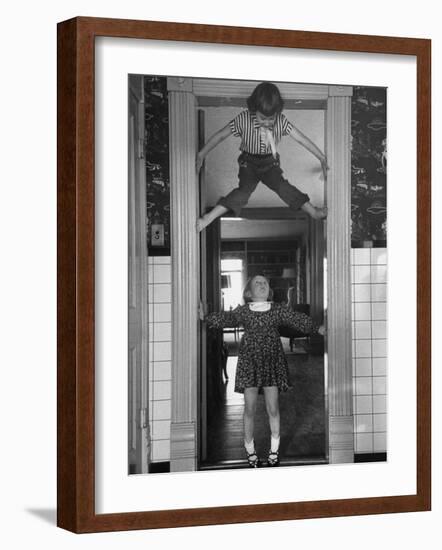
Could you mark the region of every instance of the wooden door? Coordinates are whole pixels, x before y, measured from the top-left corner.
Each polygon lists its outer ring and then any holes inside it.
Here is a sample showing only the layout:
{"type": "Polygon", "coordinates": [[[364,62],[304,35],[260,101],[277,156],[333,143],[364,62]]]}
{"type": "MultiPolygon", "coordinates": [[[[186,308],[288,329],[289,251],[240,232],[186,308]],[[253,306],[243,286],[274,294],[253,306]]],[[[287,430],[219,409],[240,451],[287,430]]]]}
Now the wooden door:
{"type": "MultiPolygon", "coordinates": [[[[204,463],[207,459],[209,450],[210,423],[214,410],[222,406],[222,385],[221,352],[223,340],[221,331],[208,331],[206,325],[202,322],[201,327],[200,377],[200,463],[204,463]]],[[[205,229],[201,242],[201,299],[206,313],[221,311],[221,288],[220,283],[221,279],[220,258],[220,220],[218,219],[205,229]]]]}
{"type": "Polygon", "coordinates": [[[129,473],[147,473],[149,468],[150,446],[149,421],[148,331],[147,256],[146,229],[146,188],[144,146],[144,117],[143,80],[141,76],[131,76],[129,90],[129,142],[128,191],[128,331],[128,439],[129,473]]]}

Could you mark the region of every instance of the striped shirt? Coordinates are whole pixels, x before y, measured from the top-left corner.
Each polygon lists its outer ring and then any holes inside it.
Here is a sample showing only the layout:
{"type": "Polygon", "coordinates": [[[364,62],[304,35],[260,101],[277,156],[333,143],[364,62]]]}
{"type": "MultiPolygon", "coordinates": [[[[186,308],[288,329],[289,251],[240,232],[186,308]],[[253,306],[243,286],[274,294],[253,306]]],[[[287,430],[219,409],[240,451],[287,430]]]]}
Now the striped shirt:
{"type": "MultiPolygon", "coordinates": [[[[253,154],[268,154],[272,153],[270,144],[265,138],[265,134],[259,125],[255,115],[248,110],[242,110],[230,123],[231,134],[241,138],[240,150],[246,152],[253,154]]],[[[289,135],[293,128],[293,126],[287,118],[281,113],[277,114],[271,131],[276,144],[280,141],[283,136],[289,135]]]]}

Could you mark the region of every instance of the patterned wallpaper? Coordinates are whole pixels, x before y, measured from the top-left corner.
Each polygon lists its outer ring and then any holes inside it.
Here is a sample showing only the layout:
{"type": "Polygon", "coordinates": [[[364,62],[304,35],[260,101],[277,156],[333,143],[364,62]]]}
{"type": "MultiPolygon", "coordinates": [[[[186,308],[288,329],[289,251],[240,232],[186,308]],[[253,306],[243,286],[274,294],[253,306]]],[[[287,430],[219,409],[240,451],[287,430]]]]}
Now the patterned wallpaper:
{"type": "Polygon", "coordinates": [[[148,252],[150,256],[170,255],[170,192],[169,169],[169,139],[167,81],[166,77],[150,76],[144,76],[145,104],[145,149],[147,193],[147,215],[148,223],[147,232],[148,252]]]}
{"type": "Polygon", "coordinates": [[[352,142],[351,193],[352,247],[356,248],[366,246],[385,247],[387,239],[387,204],[386,200],[387,180],[386,176],[387,160],[386,119],[386,89],[377,87],[354,87],[352,102],[352,123],[351,134],[352,142]]]}

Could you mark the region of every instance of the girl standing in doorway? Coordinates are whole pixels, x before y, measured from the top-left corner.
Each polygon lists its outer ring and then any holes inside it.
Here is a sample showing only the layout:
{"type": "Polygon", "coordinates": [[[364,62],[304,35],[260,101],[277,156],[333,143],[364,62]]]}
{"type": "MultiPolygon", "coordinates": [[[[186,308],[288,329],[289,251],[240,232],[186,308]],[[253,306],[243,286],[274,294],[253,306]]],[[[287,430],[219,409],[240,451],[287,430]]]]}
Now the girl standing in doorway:
{"type": "Polygon", "coordinates": [[[258,394],[263,392],[270,426],[271,438],[267,461],[268,466],[279,466],[280,421],[279,404],[279,393],[289,389],[288,366],[277,327],[284,325],[307,334],[318,332],[323,333],[323,328],[318,329],[310,317],[305,314],[291,311],[285,306],[271,301],[273,294],[266,277],[258,275],[248,280],[243,293],[244,304],[229,312],[212,313],[206,316],[205,320],[210,328],[218,329],[243,326],[245,331],[239,347],[235,384],[235,391],[244,394],[244,444],[249,466],[255,468],[260,466],[261,462],[256,452],[254,441],[254,419],[258,394]]]}

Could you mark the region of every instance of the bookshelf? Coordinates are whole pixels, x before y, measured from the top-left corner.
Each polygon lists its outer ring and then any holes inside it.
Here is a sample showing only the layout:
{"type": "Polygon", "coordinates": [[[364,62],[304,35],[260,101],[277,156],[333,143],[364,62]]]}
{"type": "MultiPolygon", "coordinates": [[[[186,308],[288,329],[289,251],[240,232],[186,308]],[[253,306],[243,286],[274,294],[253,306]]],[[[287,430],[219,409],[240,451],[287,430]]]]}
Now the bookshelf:
{"type": "Polygon", "coordinates": [[[221,259],[242,259],[244,263],[244,285],[248,278],[260,274],[264,275],[269,279],[271,288],[273,289],[275,302],[286,302],[288,287],[295,286],[301,289],[299,299],[305,298],[305,264],[300,263],[301,255],[300,244],[297,240],[265,239],[250,239],[246,240],[235,240],[221,241],[221,259]]]}

